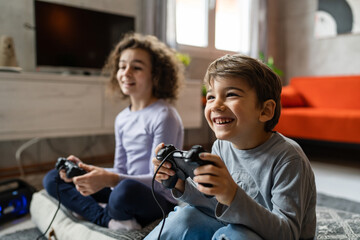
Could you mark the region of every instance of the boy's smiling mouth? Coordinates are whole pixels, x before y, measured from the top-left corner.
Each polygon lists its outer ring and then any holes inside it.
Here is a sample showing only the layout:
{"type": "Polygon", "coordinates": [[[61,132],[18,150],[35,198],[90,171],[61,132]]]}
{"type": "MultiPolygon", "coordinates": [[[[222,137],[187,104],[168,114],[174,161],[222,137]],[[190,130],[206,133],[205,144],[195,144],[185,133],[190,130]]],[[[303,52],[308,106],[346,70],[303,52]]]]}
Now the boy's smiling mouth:
{"type": "Polygon", "coordinates": [[[217,117],[215,118],[213,118],[213,122],[220,125],[226,124],[230,123],[234,121],[235,120],[231,118],[217,117]]]}

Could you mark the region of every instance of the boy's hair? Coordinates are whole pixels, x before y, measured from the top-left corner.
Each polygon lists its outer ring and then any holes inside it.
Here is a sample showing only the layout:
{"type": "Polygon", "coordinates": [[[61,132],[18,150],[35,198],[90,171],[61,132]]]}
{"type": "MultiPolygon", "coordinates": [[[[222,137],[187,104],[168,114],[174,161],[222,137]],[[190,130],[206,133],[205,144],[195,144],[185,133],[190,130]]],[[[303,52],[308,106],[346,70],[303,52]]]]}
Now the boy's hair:
{"type": "Polygon", "coordinates": [[[281,110],[280,96],[282,88],[281,79],[265,64],[256,59],[240,54],[236,54],[234,55],[226,55],[216,60],[210,64],[205,75],[204,81],[206,85],[210,85],[211,81],[216,77],[237,77],[246,81],[250,87],[254,89],[256,93],[259,107],[262,107],[263,103],[272,98],[276,104],[274,115],[272,119],[266,122],[264,127],[266,132],[270,132],[277,124],[280,116],[281,110]]]}
{"type": "Polygon", "coordinates": [[[146,51],[149,53],[152,66],[152,72],[151,70],[153,85],[152,93],[154,97],[161,99],[168,99],[170,102],[176,99],[181,85],[184,79],[184,67],[177,57],[175,51],[167,46],[157,38],[155,36],[147,35],[143,35],[136,33],[127,33],[124,37],[115,47],[110,54],[103,70],[105,72],[110,72],[109,90],[113,93],[119,93],[124,98],[128,97],[122,93],[116,76],[119,68],[119,62],[122,52],[127,49],[141,49],[146,51]]]}

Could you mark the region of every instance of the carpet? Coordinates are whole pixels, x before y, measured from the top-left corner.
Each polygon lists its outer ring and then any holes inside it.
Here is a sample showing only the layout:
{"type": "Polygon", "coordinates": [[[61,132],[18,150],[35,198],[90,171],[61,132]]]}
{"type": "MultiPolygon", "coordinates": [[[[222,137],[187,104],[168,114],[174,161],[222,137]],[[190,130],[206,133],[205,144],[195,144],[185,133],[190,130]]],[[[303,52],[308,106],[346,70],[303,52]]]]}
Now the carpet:
{"type": "Polygon", "coordinates": [[[317,199],[317,240],[328,240],[332,239],[341,240],[360,240],[360,203],[340,198],[335,197],[331,197],[323,194],[318,194],[317,199]]]}
{"type": "MultiPolygon", "coordinates": [[[[317,197],[317,239],[320,240],[360,240],[360,203],[336,197],[329,196],[319,193],[317,197]]],[[[42,234],[40,232],[37,228],[34,228],[12,233],[6,235],[1,238],[3,240],[26,240],[35,239],[42,234]]],[[[46,239],[45,237],[40,240],[46,239]]]]}
{"type": "MultiPolygon", "coordinates": [[[[18,232],[8,234],[1,237],[1,240],[36,240],[42,233],[36,228],[32,228],[30,229],[23,230],[21,231],[16,231],[18,232]]],[[[42,237],[38,239],[41,240],[45,240],[48,238],[42,237]]]]}
{"type": "Polygon", "coordinates": [[[360,214],[360,203],[358,202],[353,201],[341,198],[329,196],[324,194],[318,193],[317,196],[317,206],[327,207],[349,212],[360,214]]]}

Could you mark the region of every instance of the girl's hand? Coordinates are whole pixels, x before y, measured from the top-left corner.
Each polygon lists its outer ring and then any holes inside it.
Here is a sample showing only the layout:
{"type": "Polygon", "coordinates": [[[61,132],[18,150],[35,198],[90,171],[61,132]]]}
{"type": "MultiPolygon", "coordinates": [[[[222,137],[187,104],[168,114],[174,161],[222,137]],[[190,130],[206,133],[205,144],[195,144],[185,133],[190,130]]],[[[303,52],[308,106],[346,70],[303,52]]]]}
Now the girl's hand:
{"type": "MultiPolygon", "coordinates": [[[[171,165],[169,162],[165,161],[165,162],[161,167],[157,173],[155,177],[155,180],[161,183],[162,180],[167,180],[170,176],[174,176],[175,175],[175,171],[171,169],[171,165]]],[[[176,189],[181,192],[184,192],[185,184],[183,180],[179,179],[178,180],[175,186],[176,189]]],[[[152,162],[154,166],[154,172],[156,172],[161,162],[155,157],[152,160],[152,162]]],[[[155,151],[156,155],[160,149],[161,149],[165,146],[164,143],[160,143],[155,149],[155,151]]]]}
{"type": "Polygon", "coordinates": [[[71,178],[67,178],[66,173],[64,169],[61,169],[59,172],[59,174],[60,178],[65,182],[70,183],[74,180],[71,178]]]}
{"type": "MultiPolygon", "coordinates": [[[[62,180],[68,183],[73,182],[73,178],[67,178],[65,170],[64,171],[63,169],[59,171],[59,175],[62,180]]],[[[73,162],[77,164],[82,163],[82,161],[80,159],[73,155],[71,155],[66,159],[73,162]]]]}
{"type": "Polygon", "coordinates": [[[77,166],[80,162],[81,163],[83,162],[77,157],[73,155],[71,155],[66,159],[73,162],[77,164],[77,166]]]}
{"type": "Polygon", "coordinates": [[[74,177],[73,182],[75,185],[77,190],[84,196],[88,196],[93,194],[97,192],[105,187],[114,187],[120,182],[120,178],[118,174],[114,173],[108,171],[103,168],[85,164],[83,163],[79,163],[79,166],[89,173],[83,175],[74,177]]]}
{"type": "Polygon", "coordinates": [[[203,193],[208,195],[212,195],[216,197],[217,201],[229,207],[235,196],[238,186],[233,179],[227,169],[224,163],[219,156],[212,154],[206,153],[199,154],[200,159],[210,161],[214,164],[209,164],[198,167],[194,171],[195,176],[193,180],[198,183],[203,183],[198,185],[198,190],[203,193]],[[206,187],[201,184],[211,184],[211,187],[206,187]]]}

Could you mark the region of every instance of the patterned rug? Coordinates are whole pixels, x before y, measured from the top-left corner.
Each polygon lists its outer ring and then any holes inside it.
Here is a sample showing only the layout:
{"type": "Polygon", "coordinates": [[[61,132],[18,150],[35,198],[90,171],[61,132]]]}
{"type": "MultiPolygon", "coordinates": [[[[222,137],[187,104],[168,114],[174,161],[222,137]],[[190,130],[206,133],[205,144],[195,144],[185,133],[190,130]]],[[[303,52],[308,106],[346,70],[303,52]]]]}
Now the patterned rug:
{"type": "Polygon", "coordinates": [[[318,193],[317,198],[317,239],[322,240],[332,239],[341,240],[360,240],[360,203],[341,198],[333,197],[318,193]]]}
{"type": "Polygon", "coordinates": [[[320,240],[330,239],[343,240],[360,240],[360,214],[324,207],[317,207],[317,239],[320,240]]]}
{"type": "Polygon", "coordinates": [[[31,240],[29,239],[36,240],[44,240],[48,239],[44,237],[39,237],[43,234],[36,228],[32,228],[30,229],[29,229],[18,231],[14,233],[8,234],[4,236],[1,237],[1,240],[31,240]]]}

